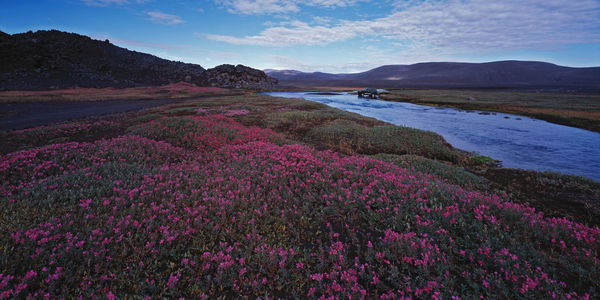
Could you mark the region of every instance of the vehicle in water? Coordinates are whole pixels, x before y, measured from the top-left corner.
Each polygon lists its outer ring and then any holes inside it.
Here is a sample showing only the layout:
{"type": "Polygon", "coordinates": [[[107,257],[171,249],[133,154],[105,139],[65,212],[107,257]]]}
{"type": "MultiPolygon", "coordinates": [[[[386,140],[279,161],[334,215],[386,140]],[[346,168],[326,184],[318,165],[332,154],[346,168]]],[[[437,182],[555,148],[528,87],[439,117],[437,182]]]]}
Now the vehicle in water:
{"type": "Polygon", "coordinates": [[[358,97],[369,98],[374,99],[378,98],[379,94],[378,90],[373,88],[365,88],[363,89],[358,91],[358,97]]]}

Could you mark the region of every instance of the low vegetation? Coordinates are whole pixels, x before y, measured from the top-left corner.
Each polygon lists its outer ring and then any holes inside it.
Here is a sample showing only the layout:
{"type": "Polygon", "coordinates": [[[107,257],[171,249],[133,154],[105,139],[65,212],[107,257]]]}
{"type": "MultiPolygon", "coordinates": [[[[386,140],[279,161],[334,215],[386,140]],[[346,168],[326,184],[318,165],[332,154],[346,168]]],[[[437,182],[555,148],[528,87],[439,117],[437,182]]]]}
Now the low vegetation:
{"type": "Polygon", "coordinates": [[[476,165],[483,166],[492,166],[497,164],[497,162],[490,157],[489,156],[481,155],[474,155],[469,158],[472,163],[476,165]]]}
{"type": "Polygon", "coordinates": [[[525,170],[496,168],[483,168],[476,166],[468,168],[473,172],[493,182],[492,187],[507,191],[511,201],[534,207],[548,216],[555,217],[564,217],[594,226],[600,226],[600,183],[578,176],[568,175],[551,172],[538,172],[525,170]]]}
{"type": "MultiPolygon", "coordinates": [[[[4,132],[2,138],[13,146],[0,159],[0,298],[126,298],[147,296],[157,298],[282,298],[398,298],[402,297],[448,299],[497,298],[594,298],[600,295],[600,229],[565,218],[548,218],[528,205],[513,202],[510,193],[495,192],[494,184],[469,171],[473,167],[466,155],[449,147],[440,137],[432,133],[388,125],[376,120],[335,110],[303,100],[247,95],[234,97],[201,98],[93,123],[66,124],[30,129],[39,133],[34,148],[23,131],[4,132]],[[55,136],[68,129],[70,139],[57,141],[55,136]]],[[[559,177],[581,187],[597,183],[559,177]]]]}
{"type": "Polygon", "coordinates": [[[0,91],[0,103],[38,102],[61,101],[96,101],[111,100],[134,99],[174,99],[191,98],[201,96],[217,95],[231,93],[226,89],[211,87],[200,87],[184,82],[179,83],[150,87],[122,88],[82,88],[62,89],[46,91],[0,91]]]}
{"type": "Polygon", "coordinates": [[[3,142],[0,145],[0,154],[9,153],[18,150],[30,148],[57,143],[75,141],[92,141],[98,139],[99,136],[106,137],[111,137],[116,132],[122,131],[122,127],[121,123],[111,120],[101,119],[93,121],[91,120],[86,121],[63,123],[55,125],[50,125],[12,131],[0,131],[0,138],[3,142]]]}
{"type": "Polygon", "coordinates": [[[334,149],[343,153],[374,154],[380,153],[397,154],[414,154],[454,162],[458,161],[460,154],[449,145],[438,135],[433,133],[406,127],[389,125],[369,127],[364,126],[348,120],[340,119],[315,128],[309,132],[309,138],[316,140],[327,148],[334,149]]]}
{"type": "Polygon", "coordinates": [[[408,169],[414,172],[419,172],[423,174],[427,174],[434,175],[449,183],[479,190],[489,190],[489,187],[485,179],[470,172],[461,167],[454,165],[416,155],[377,154],[372,157],[375,159],[393,163],[400,167],[408,169]]]}

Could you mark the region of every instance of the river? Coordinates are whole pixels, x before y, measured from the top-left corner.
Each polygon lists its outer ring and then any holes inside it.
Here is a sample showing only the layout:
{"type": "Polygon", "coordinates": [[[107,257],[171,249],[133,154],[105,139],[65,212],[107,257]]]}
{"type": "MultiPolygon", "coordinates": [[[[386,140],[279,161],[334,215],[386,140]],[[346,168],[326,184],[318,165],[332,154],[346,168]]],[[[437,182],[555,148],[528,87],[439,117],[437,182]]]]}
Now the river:
{"type": "Polygon", "coordinates": [[[556,172],[583,176],[600,182],[600,133],[593,132],[577,128],[560,125],[522,116],[500,113],[490,113],[478,111],[467,111],[451,108],[425,106],[408,103],[366,99],[347,93],[336,95],[319,95],[311,93],[283,92],[271,92],[266,94],[279,97],[300,98],[325,104],[343,110],[360,114],[398,125],[436,132],[442,136],[456,148],[489,156],[501,162],[503,167],[556,172]]]}

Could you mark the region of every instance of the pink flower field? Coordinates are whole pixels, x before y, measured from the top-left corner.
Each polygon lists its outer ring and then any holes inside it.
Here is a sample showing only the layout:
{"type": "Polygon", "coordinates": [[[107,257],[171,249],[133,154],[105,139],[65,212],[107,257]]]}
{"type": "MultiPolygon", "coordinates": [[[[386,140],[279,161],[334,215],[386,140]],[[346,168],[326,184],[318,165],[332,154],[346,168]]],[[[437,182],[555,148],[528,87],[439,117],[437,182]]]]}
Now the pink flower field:
{"type": "Polygon", "coordinates": [[[349,156],[296,144],[283,144],[277,133],[257,127],[246,127],[231,118],[248,112],[240,110],[229,114],[159,118],[130,128],[127,135],[90,142],[61,143],[0,155],[0,298],[201,298],[248,298],[395,299],[467,299],[596,298],[600,296],[600,229],[561,219],[545,217],[532,208],[506,201],[506,195],[470,191],[437,178],[367,157],[349,156]]]}

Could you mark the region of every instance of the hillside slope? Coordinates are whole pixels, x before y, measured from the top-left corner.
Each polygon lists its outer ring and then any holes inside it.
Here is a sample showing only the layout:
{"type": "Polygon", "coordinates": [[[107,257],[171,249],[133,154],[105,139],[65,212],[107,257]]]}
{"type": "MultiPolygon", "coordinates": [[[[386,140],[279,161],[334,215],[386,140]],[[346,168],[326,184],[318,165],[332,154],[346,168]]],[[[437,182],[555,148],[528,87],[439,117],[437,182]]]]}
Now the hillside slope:
{"type": "Polygon", "coordinates": [[[79,87],[128,87],[166,84],[183,81],[202,86],[209,85],[223,87],[270,88],[276,81],[266,75],[261,71],[242,66],[223,65],[208,71],[198,65],[171,61],[148,54],[138,52],[115,46],[108,41],[98,41],[82,35],[51,30],[10,35],[5,33],[0,33],[0,90],[35,89],[49,89],[79,87]]]}
{"type": "Polygon", "coordinates": [[[575,68],[560,66],[544,62],[516,61],[497,61],[499,62],[479,63],[433,62],[408,65],[386,65],[362,73],[346,74],[308,73],[289,70],[280,71],[276,70],[266,70],[267,74],[280,80],[282,85],[307,84],[316,83],[322,85],[336,85],[345,84],[372,85],[388,87],[488,87],[521,88],[543,87],[568,88],[600,89],[600,67],[586,68],[575,68]]]}

